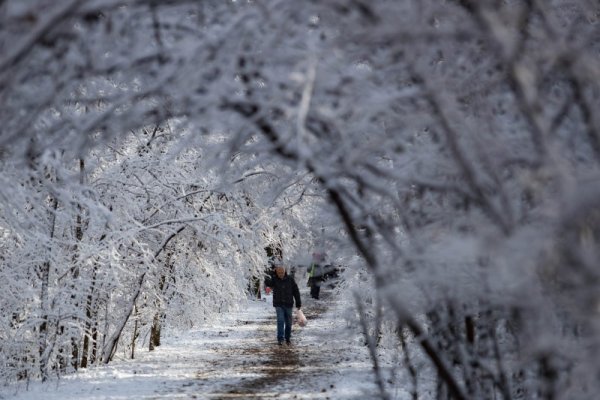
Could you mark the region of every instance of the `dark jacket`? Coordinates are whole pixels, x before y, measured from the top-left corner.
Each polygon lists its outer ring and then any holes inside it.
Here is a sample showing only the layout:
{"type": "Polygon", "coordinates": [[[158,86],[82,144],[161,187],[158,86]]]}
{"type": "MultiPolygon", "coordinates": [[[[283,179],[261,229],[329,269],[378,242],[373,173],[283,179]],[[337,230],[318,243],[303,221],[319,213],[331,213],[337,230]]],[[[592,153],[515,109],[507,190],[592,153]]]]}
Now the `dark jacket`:
{"type": "Polygon", "coordinates": [[[265,278],[265,286],[271,287],[273,291],[273,307],[293,307],[294,301],[297,308],[301,307],[300,293],[297,285],[294,279],[286,273],[286,275],[281,279],[275,275],[271,274],[265,278]]]}

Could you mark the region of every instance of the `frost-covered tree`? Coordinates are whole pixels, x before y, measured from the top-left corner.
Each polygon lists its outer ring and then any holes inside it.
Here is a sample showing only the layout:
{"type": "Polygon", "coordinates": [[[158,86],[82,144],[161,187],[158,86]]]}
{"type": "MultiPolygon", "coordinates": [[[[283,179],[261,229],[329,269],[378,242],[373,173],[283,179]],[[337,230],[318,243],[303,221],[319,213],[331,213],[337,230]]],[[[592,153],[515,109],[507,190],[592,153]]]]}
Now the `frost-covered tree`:
{"type": "MultiPolygon", "coordinates": [[[[264,247],[272,241],[274,228],[277,240],[286,240],[288,233],[298,229],[299,220],[289,209],[289,199],[297,199],[279,190],[272,191],[273,183],[286,178],[283,168],[250,172],[228,183],[218,179],[211,168],[212,158],[197,149],[170,151],[178,143],[168,129],[158,128],[130,135],[117,145],[109,143],[90,152],[85,160],[69,166],[60,154],[48,159],[46,168],[19,170],[6,161],[6,179],[19,184],[6,192],[2,223],[5,240],[1,271],[8,287],[27,288],[16,295],[11,290],[3,293],[8,311],[2,332],[7,335],[2,350],[7,359],[15,359],[4,372],[7,379],[60,373],[99,362],[110,362],[120,347],[123,356],[134,357],[136,346],[143,344],[153,348],[160,344],[162,326],[165,322],[173,329],[193,326],[233,306],[245,297],[249,278],[262,274],[266,261],[264,247]],[[255,179],[263,175],[271,179],[255,179]]],[[[293,241],[285,250],[293,251],[293,241]]]]}
{"type": "MultiPolygon", "coordinates": [[[[99,1],[58,3],[43,1],[0,3],[0,144],[5,182],[20,182],[2,185],[2,271],[20,294],[6,302],[16,313],[4,313],[2,335],[27,332],[7,348],[16,366],[38,365],[43,374],[51,357],[59,367],[75,347],[72,338],[102,331],[102,358],[109,360],[119,343],[134,343],[163,318],[173,323],[190,319],[181,296],[202,291],[202,274],[243,281],[259,271],[264,247],[278,241],[288,247],[283,255],[301,250],[292,238],[345,229],[335,243],[343,257],[361,256],[355,264],[357,309],[376,363],[377,345],[397,347],[413,385],[413,398],[421,397],[432,372],[438,379],[434,389],[438,398],[593,398],[598,389],[598,323],[597,218],[600,121],[593,111],[599,107],[599,5],[587,0],[513,1],[247,1],[99,1]],[[106,316],[82,317],[91,303],[106,316]],[[59,290],[79,288],[53,304],[59,290]],[[415,368],[425,358],[434,369],[415,368]],[[88,178],[80,181],[81,159],[88,178]],[[168,305],[180,305],[174,313],[166,312],[168,305]]],[[[391,397],[388,383],[380,376],[381,397],[391,397]]]]}

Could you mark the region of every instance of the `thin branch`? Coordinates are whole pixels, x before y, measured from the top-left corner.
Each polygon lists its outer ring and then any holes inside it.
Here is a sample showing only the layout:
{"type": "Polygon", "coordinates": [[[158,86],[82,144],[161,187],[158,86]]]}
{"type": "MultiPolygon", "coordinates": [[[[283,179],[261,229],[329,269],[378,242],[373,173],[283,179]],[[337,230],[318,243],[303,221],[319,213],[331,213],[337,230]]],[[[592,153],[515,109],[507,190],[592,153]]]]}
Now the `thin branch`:
{"type": "MultiPolygon", "coordinates": [[[[20,62],[33,49],[34,45],[50,32],[54,28],[58,25],[60,21],[65,20],[68,16],[73,14],[82,2],[78,0],[74,0],[65,3],[60,7],[52,12],[42,21],[35,26],[32,32],[27,35],[19,42],[14,45],[9,47],[12,51],[2,59],[0,59],[0,73],[2,73],[11,66],[20,62]]],[[[2,81],[0,81],[0,89],[4,86],[2,81]]]]}

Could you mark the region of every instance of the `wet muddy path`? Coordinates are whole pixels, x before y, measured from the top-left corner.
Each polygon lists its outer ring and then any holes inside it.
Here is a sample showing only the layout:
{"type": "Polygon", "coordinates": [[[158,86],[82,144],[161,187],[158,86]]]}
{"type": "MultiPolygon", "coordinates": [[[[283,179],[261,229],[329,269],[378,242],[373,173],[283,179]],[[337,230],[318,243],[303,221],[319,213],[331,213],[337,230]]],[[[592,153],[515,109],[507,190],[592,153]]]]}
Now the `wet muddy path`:
{"type": "MultiPolygon", "coordinates": [[[[311,331],[300,329],[295,325],[292,335],[292,345],[278,345],[275,338],[276,326],[275,311],[266,319],[257,321],[241,320],[240,324],[254,326],[256,334],[253,338],[234,348],[223,349],[221,361],[216,361],[213,367],[217,370],[221,368],[228,368],[232,375],[240,376],[239,382],[224,387],[217,393],[203,393],[198,398],[221,399],[261,399],[284,398],[304,398],[308,391],[314,391],[314,384],[334,366],[327,363],[328,357],[317,347],[305,343],[314,341],[320,338],[310,338],[311,331]]],[[[303,310],[310,324],[315,324],[327,309],[327,302],[324,300],[304,305],[303,310]]],[[[200,387],[202,380],[211,378],[205,371],[199,371],[198,376],[200,387]]],[[[326,399],[327,387],[318,388],[319,396],[326,399]]]]}

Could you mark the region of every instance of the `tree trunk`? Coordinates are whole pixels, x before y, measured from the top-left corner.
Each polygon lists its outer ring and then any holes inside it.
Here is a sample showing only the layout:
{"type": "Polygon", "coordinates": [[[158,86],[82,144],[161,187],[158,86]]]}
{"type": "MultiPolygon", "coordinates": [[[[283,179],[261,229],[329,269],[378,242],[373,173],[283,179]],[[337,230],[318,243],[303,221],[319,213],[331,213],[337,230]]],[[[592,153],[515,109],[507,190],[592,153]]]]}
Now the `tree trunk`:
{"type": "MultiPolygon", "coordinates": [[[[42,381],[46,381],[48,377],[48,362],[50,357],[48,343],[48,328],[49,318],[48,313],[49,301],[48,296],[50,273],[51,265],[49,259],[42,264],[40,276],[41,282],[40,304],[41,310],[41,323],[39,329],[40,336],[39,337],[40,373],[42,381]]],[[[53,196],[50,197],[50,209],[49,213],[50,219],[50,226],[49,241],[53,239],[55,233],[56,217],[56,213],[58,206],[58,200],[53,196]]],[[[48,252],[51,253],[51,245],[48,245],[48,252]]]]}
{"type": "Polygon", "coordinates": [[[149,351],[153,351],[156,347],[160,346],[162,322],[165,316],[166,303],[169,301],[166,298],[167,281],[171,278],[174,272],[174,265],[171,261],[172,252],[168,252],[165,263],[165,272],[161,276],[158,283],[158,286],[160,298],[157,304],[157,310],[154,316],[152,324],[150,336],[149,351]]]}
{"type": "Polygon", "coordinates": [[[98,329],[97,322],[95,319],[93,326],[92,325],[91,338],[91,345],[90,364],[94,364],[96,362],[97,358],[97,352],[98,348],[97,343],[97,339],[98,329]]]}
{"type": "Polygon", "coordinates": [[[136,341],[139,335],[139,330],[138,326],[139,322],[139,311],[137,307],[138,306],[134,306],[134,313],[135,317],[134,326],[131,343],[131,359],[134,359],[135,355],[135,347],[136,341]]]}
{"type": "Polygon", "coordinates": [[[88,355],[90,340],[89,335],[90,327],[90,323],[86,321],[84,333],[83,343],[82,350],[82,355],[80,367],[83,368],[87,368],[88,364],[88,355]]]}
{"type": "MultiPolygon", "coordinates": [[[[75,236],[76,242],[73,254],[73,268],[72,275],[73,281],[72,288],[73,290],[71,298],[76,300],[75,289],[76,291],[75,283],[79,276],[79,270],[78,259],[79,261],[78,245],[81,241],[83,237],[83,226],[82,209],[81,204],[77,204],[78,212],[76,217],[75,232],[75,236]]],[[[71,338],[71,365],[75,371],[77,370],[79,365],[79,338],[73,335],[71,338]]],[[[80,176],[79,183],[83,186],[85,175],[85,164],[84,159],[79,159],[79,164],[80,176]]],[[[79,309],[79,304],[75,300],[74,309],[79,309]]]]}
{"type": "MultiPolygon", "coordinates": [[[[96,331],[95,329],[96,321],[93,320],[97,314],[92,312],[93,300],[96,282],[96,275],[98,267],[98,263],[94,263],[92,274],[91,286],[86,301],[86,318],[84,332],[83,345],[81,363],[81,368],[87,368],[88,364],[88,358],[90,342],[91,337],[95,350],[95,335],[96,331]],[[94,326],[94,331],[92,334],[92,326],[94,326]]],[[[94,362],[93,357],[90,357],[90,363],[94,362]]]]}
{"type": "Polygon", "coordinates": [[[154,316],[150,336],[149,351],[153,351],[156,347],[160,346],[161,334],[161,324],[162,316],[160,312],[156,312],[154,316]]]}

